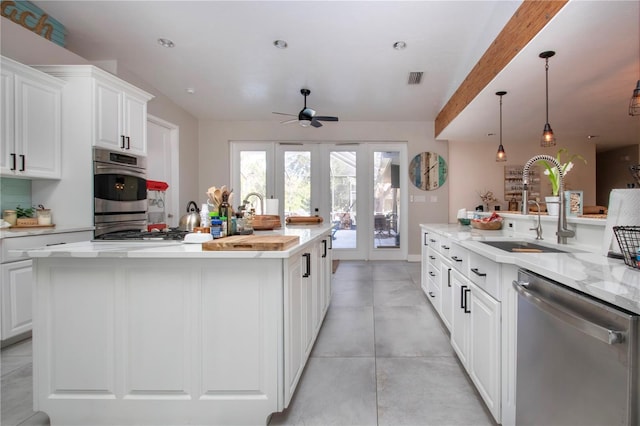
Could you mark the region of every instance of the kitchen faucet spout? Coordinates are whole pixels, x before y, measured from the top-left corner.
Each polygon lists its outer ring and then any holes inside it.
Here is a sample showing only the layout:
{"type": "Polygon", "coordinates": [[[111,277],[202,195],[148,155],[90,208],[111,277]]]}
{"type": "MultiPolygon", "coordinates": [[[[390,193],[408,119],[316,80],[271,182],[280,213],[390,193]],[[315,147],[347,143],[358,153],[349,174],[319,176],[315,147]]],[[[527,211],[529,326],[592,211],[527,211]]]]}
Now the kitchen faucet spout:
{"type": "Polygon", "coordinates": [[[248,197],[254,196],[259,199],[260,203],[260,213],[264,215],[264,197],[260,194],[256,192],[251,192],[246,195],[244,200],[243,201],[243,205],[245,205],[249,203],[248,199],[250,198],[248,197]]]}
{"type": "Polygon", "coordinates": [[[523,177],[522,214],[528,214],[528,204],[529,206],[528,195],[529,172],[532,165],[538,161],[546,161],[554,165],[558,172],[559,188],[559,210],[557,232],[556,232],[558,244],[567,244],[567,237],[575,237],[575,232],[567,228],[566,212],[564,194],[564,176],[561,165],[554,157],[542,154],[544,155],[536,155],[527,161],[523,169],[523,177]]]}

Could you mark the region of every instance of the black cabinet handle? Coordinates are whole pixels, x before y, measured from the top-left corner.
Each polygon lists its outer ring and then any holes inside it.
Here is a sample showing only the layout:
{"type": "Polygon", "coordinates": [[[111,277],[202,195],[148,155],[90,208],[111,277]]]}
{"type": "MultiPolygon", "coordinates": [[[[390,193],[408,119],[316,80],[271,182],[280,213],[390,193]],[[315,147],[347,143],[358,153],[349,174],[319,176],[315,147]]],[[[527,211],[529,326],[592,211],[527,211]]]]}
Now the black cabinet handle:
{"type": "Polygon", "coordinates": [[[311,269],[310,258],[311,254],[309,253],[304,253],[303,255],[306,259],[306,271],[303,275],[303,277],[310,277],[311,273],[310,267],[311,269]]]}
{"type": "Polygon", "coordinates": [[[447,281],[448,281],[447,283],[448,287],[451,287],[451,268],[448,268],[447,271],[448,276],[447,281]]]}
{"type": "Polygon", "coordinates": [[[429,270],[429,275],[432,277],[436,277],[436,274],[434,272],[430,271],[429,270]]]}
{"type": "Polygon", "coordinates": [[[465,289],[468,287],[463,285],[463,286],[460,287],[460,308],[464,310],[466,310],[465,304],[465,300],[464,295],[465,297],[465,289]]]}
{"type": "Polygon", "coordinates": [[[323,239],[322,241],[323,247],[323,251],[322,258],[326,258],[327,256],[327,240],[323,239]]]}
{"type": "Polygon", "coordinates": [[[457,262],[462,262],[463,260],[456,256],[451,256],[451,259],[457,262]]]}
{"type": "Polygon", "coordinates": [[[127,145],[127,149],[130,149],[130,137],[128,136],[126,137],[127,145]]]}
{"type": "Polygon", "coordinates": [[[441,245],[441,247],[445,250],[449,250],[450,248],[450,247],[445,245],[441,245]]]}
{"type": "Polygon", "coordinates": [[[436,259],[435,256],[429,255],[429,257],[431,260],[435,260],[436,259]]]}
{"type": "Polygon", "coordinates": [[[67,243],[65,242],[60,242],[56,243],[52,243],[46,244],[47,248],[49,246],[62,245],[67,243]]]}
{"type": "Polygon", "coordinates": [[[430,239],[430,242],[434,243],[438,241],[434,239],[430,239]]]}
{"type": "Polygon", "coordinates": [[[26,169],[25,159],[25,155],[20,155],[21,161],[21,167],[19,171],[25,171],[26,169]]]}
{"type": "Polygon", "coordinates": [[[121,135],[121,148],[124,149],[125,149],[125,136],[123,135],[121,135]]]}
{"type": "Polygon", "coordinates": [[[467,288],[464,291],[464,313],[469,313],[471,312],[468,306],[468,301],[467,296],[470,292],[471,290],[467,288]]]}
{"type": "Polygon", "coordinates": [[[477,275],[481,277],[483,277],[487,275],[486,273],[482,273],[478,271],[478,268],[471,268],[470,270],[477,275]]]}
{"type": "Polygon", "coordinates": [[[16,155],[15,153],[11,153],[12,161],[12,166],[10,170],[15,171],[16,169],[16,155]]]}
{"type": "Polygon", "coordinates": [[[430,297],[435,298],[435,294],[432,292],[430,292],[428,293],[430,297]]]}

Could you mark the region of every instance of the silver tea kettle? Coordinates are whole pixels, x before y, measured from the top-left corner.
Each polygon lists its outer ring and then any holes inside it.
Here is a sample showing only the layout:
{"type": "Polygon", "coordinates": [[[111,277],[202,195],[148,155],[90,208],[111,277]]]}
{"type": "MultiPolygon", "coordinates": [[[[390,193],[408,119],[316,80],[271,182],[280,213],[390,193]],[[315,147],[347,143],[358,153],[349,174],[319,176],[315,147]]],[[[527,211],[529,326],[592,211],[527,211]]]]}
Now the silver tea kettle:
{"type": "Polygon", "coordinates": [[[200,220],[199,210],[196,203],[194,201],[190,201],[187,206],[187,214],[181,217],[179,223],[179,230],[191,232],[195,229],[193,228],[200,226],[200,220]]]}

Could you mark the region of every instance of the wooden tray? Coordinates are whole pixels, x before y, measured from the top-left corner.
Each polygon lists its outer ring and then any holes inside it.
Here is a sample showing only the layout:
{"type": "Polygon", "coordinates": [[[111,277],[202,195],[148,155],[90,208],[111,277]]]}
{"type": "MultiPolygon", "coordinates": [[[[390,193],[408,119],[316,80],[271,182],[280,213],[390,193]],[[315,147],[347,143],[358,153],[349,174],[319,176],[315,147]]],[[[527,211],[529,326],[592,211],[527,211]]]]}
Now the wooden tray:
{"type": "Polygon", "coordinates": [[[26,229],[45,228],[54,228],[56,224],[46,225],[40,225],[37,224],[33,225],[14,225],[9,227],[9,229],[26,229]]]}
{"type": "Polygon", "coordinates": [[[282,251],[299,244],[300,236],[258,235],[250,235],[244,236],[240,235],[236,235],[202,243],[202,251],[282,251]]]}
{"type": "Polygon", "coordinates": [[[256,230],[267,230],[280,229],[281,227],[280,217],[277,215],[255,215],[253,218],[252,227],[256,230]]]}

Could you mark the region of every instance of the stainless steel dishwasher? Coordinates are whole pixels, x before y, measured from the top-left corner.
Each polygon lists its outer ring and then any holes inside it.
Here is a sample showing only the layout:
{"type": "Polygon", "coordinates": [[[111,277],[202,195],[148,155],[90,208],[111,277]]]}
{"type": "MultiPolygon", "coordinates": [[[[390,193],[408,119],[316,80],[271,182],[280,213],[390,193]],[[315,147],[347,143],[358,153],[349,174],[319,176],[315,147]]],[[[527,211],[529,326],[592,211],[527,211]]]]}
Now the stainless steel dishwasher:
{"type": "Polygon", "coordinates": [[[513,285],[518,294],[517,340],[516,417],[516,425],[596,425],[600,426],[627,425],[637,425],[639,421],[638,366],[639,357],[638,316],[611,306],[528,271],[520,270],[513,285]]]}

